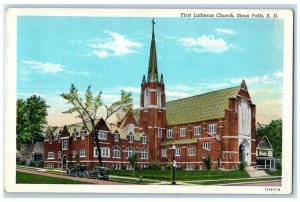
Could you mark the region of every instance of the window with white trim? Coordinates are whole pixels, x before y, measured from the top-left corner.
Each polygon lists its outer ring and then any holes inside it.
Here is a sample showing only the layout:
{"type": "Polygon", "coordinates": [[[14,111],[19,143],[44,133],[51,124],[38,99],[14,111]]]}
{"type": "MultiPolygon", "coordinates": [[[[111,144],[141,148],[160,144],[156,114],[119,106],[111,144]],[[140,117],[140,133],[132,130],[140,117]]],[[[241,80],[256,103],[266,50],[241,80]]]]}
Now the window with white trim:
{"type": "Polygon", "coordinates": [[[211,134],[216,134],[217,130],[217,124],[209,124],[208,133],[211,134]]]}
{"type": "Polygon", "coordinates": [[[115,142],[119,142],[119,135],[120,137],[119,133],[115,133],[114,136],[114,140],[115,142]]]}
{"type": "Polygon", "coordinates": [[[210,142],[203,142],[203,148],[207,150],[210,150],[211,149],[210,142]]]}
{"type": "Polygon", "coordinates": [[[158,138],[162,138],[163,129],[160,129],[159,127],[158,132],[158,138]]]}
{"type": "Polygon", "coordinates": [[[161,94],[161,90],[159,89],[157,89],[157,107],[160,108],[162,107],[161,94]]]}
{"type": "Polygon", "coordinates": [[[233,159],[233,153],[230,153],[230,154],[229,158],[232,159],[233,159]]]}
{"type": "Polygon", "coordinates": [[[62,139],[62,150],[67,150],[68,148],[68,139],[62,139]]]}
{"type": "Polygon", "coordinates": [[[72,153],[72,157],[75,158],[77,154],[76,150],[73,150],[72,153]]]}
{"type": "Polygon", "coordinates": [[[172,129],[168,129],[167,132],[167,138],[173,138],[173,130],[172,129]]]}
{"type": "Polygon", "coordinates": [[[191,147],[189,148],[188,149],[188,155],[191,156],[195,156],[196,154],[196,147],[191,147]]]}
{"type": "Polygon", "coordinates": [[[80,149],[80,157],[86,157],[86,149],[80,149]]]}
{"type": "Polygon", "coordinates": [[[180,128],[180,137],[185,137],[186,135],[186,128],[180,128]]]}
{"type": "Polygon", "coordinates": [[[161,152],[161,156],[163,157],[167,157],[167,149],[162,149],[161,152]]]}
{"type": "Polygon", "coordinates": [[[58,158],[61,158],[61,151],[58,151],[58,158]]]}
{"type": "Polygon", "coordinates": [[[105,131],[99,130],[98,135],[98,139],[101,140],[107,140],[107,131],[105,131]]]}
{"type": "Polygon", "coordinates": [[[144,107],[147,108],[149,107],[150,103],[151,98],[150,100],[151,95],[149,89],[150,88],[146,88],[146,90],[144,92],[144,107]]]}
{"type": "Polygon", "coordinates": [[[48,152],[48,159],[54,159],[55,157],[55,156],[54,152],[48,152]]]}
{"type": "Polygon", "coordinates": [[[121,151],[120,147],[116,146],[114,146],[113,149],[113,153],[112,157],[115,158],[120,158],[121,156],[121,151]]]}
{"type": "Polygon", "coordinates": [[[127,158],[128,158],[132,157],[135,153],[135,149],[131,147],[127,149],[127,158]]]}
{"type": "Polygon", "coordinates": [[[194,129],[194,135],[201,135],[201,126],[195,126],[194,129]]]}
{"type": "Polygon", "coordinates": [[[147,143],[147,139],[144,135],[142,138],[142,144],[146,144],[147,143]]]}
{"type": "Polygon", "coordinates": [[[85,137],[87,133],[87,131],[86,130],[82,130],[81,133],[81,138],[82,140],[86,138],[85,137]]]}
{"type": "MultiPolygon", "coordinates": [[[[102,148],[100,148],[101,152],[101,157],[107,158],[110,157],[110,148],[106,147],[102,148]]],[[[97,147],[94,147],[94,157],[98,157],[98,151],[97,147]]]]}
{"type": "Polygon", "coordinates": [[[226,153],[224,153],[226,152],[222,153],[222,158],[225,159],[226,159],[226,153]]]}
{"type": "Polygon", "coordinates": [[[76,141],[77,137],[77,132],[73,132],[73,141],[76,141]]]}
{"type": "Polygon", "coordinates": [[[134,139],[134,135],[130,134],[128,137],[128,139],[129,143],[133,143],[134,139]]]}
{"type": "Polygon", "coordinates": [[[176,148],[175,151],[175,156],[180,156],[181,154],[181,148],[176,148]]]}
{"type": "Polygon", "coordinates": [[[148,151],[146,149],[142,149],[140,153],[141,155],[140,159],[148,159],[148,151]]]}

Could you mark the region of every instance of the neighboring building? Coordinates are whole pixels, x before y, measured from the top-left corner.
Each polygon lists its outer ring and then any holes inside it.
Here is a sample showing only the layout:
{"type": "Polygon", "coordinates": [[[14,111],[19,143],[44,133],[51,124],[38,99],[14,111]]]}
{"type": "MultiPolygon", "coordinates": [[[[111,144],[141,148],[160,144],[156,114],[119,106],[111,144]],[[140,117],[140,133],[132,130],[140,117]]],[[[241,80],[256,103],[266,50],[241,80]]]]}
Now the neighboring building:
{"type": "Polygon", "coordinates": [[[32,159],[34,162],[43,161],[44,161],[44,142],[36,142],[32,151],[32,159]]]}
{"type": "Polygon", "coordinates": [[[32,160],[31,156],[33,148],[34,148],[34,144],[23,144],[20,149],[18,159],[19,162],[25,161],[25,164],[28,165],[29,165],[30,161],[32,160]]]}
{"type": "MultiPolygon", "coordinates": [[[[138,168],[144,167],[153,162],[160,162],[164,165],[172,160],[172,145],[176,145],[176,161],[179,168],[186,169],[204,169],[203,158],[210,156],[213,162],[213,169],[237,169],[240,162],[245,162],[249,165],[256,165],[256,133],[255,122],[256,106],[252,103],[247,86],[244,80],[238,86],[177,100],[166,102],[165,86],[162,73],[159,80],[153,22],[148,74],[147,78],[143,75],[141,86],[140,108],[137,114],[132,111],[128,112],[120,122],[113,124],[103,123],[103,118],[97,123],[97,127],[102,126],[98,134],[102,151],[103,162],[105,166],[116,169],[125,168],[130,169],[128,157],[134,153],[138,153],[138,168]]],[[[80,162],[86,164],[91,168],[98,164],[94,140],[81,123],[58,128],[45,139],[45,166],[66,168],[70,164],[80,162]]]]}
{"type": "Polygon", "coordinates": [[[273,148],[267,136],[261,136],[257,137],[257,144],[258,142],[256,149],[257,169],[275,169],[276,167],[276,159],[277,158],[273,157],[273,148]]]}

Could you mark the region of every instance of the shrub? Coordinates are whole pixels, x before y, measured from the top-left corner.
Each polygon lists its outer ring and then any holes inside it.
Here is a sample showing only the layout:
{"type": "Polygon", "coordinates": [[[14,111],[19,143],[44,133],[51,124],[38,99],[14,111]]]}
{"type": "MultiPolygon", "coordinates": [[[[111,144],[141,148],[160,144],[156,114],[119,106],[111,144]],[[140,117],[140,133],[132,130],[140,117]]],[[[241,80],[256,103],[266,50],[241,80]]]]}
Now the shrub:
{"type": "Polygon", "coordinates": [[[213,163],[211,160],[211,159],[209,156],[204,159],[203,160],[204,165],[205,164],[206,169],[210,171],[213,163]]]}
{"type": "Polygon", "coordinates": [[[26,163],[26,161],[24,160],[19,160],[17,163],[17,165],[25,165],[26,163]]]}
{"type": "Polygon", "coordinates": [[[35,163],[35,167],[43,168],[44,164],[44,162],[42,161],[38,161],[36,162],[35,163]]]}
{"type": "Polygon", "coordinates": [[[160,162],[154,162],[152,161],[148,167],[148,169],[153,170],[161,170],[161,166],[160,162]]]}
{"type": "Polygon", "coordinates": [[[245,171],[246,165],[246,163],[240,163],[239,166],[239,170],[241,171],[245,171]]]}

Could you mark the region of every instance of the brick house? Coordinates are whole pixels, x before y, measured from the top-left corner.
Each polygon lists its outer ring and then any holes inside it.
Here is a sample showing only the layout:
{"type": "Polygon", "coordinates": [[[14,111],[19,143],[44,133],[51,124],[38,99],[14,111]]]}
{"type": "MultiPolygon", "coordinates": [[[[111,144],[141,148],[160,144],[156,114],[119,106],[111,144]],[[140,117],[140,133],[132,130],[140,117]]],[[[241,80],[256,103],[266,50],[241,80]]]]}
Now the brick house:
{"type": "MultiPolygon", "coordinates": [[[[115,169],[130,168],[128,157],[137,152],[138,157],[138,167],[142,168],[154,162],[168,163],[172,161],[172,145],[176,145],[175,155],[178,167],[184,169],[204,169],[203,158],[209,156],[213,162],[213,169],[237,169],[240,162],[245,162],[249,165],[256,165],[256,138],[255,117],[256,107],[252,102],[244,79],[238,86],[167,102],[166,101],[165,87],[162,73],[159,78],[155,43],[154,26],[153,22],[148,74],[143,76],[141,85],[140,108],[127,113],[119,123],[103,123],[103,119],[99,120],[97,127],[102,126],[98,134],[104,166],[115,169]]],[[[82,123],[57,128],[50,136],[45,139],[45,167],[60,167],[65,168],[79,161],[91,167],[98,165],[96,146],[92,135],[88,134],[82,123]]]]}

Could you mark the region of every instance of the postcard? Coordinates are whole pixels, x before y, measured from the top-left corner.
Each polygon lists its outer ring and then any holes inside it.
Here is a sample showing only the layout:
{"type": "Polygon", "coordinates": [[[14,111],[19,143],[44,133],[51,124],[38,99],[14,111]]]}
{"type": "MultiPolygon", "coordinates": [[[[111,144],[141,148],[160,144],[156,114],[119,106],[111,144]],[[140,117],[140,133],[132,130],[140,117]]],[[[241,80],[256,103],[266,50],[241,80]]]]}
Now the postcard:
{"type": "Polygon", "coordinates": [[[5,60],[4,187],[6,192],[109,193],[168,193],[203,194],[290,194],[292,190],[292,170],[293,54],[293,11],[285,9],[107,9],[51,8],[10,8],[6,10],[5,60]]]}

